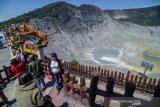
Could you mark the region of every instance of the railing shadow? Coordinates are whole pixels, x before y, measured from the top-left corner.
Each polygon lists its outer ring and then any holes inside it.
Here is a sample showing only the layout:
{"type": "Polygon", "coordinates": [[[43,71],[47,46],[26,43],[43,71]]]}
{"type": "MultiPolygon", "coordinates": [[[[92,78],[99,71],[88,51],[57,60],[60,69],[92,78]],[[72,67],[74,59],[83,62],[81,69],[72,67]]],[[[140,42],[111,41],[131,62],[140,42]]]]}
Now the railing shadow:
{"type": "Polygon", "coordinates": [[[53,87],[53,86],[55,82],[53,78],[50,82],[49,80],[45,85],[45,86],[43,90],[45,91],[47,88],[52,87],[53,87]]]}

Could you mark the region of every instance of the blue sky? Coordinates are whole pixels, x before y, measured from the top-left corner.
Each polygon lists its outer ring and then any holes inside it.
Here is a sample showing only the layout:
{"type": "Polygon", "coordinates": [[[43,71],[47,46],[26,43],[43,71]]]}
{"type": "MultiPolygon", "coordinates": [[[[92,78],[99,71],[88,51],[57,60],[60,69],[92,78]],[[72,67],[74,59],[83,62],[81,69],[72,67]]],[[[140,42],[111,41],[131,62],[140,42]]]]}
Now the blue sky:
{"type": "MultiPolygon", "coordinates": [[[[3,21],[7,20],[11,18],[15,17],[24,13],[26,13],[37,8],[39,8],[48,4],[59,1],[61,0],[0,0],[0,22],[3,21]]],[[[133,8],[150,7],[148,6],[160,5],[160,0],[62,0],[75,5],[78,6],[82,4],[90,4],[95,5],[101,8],[102,9],[120,9],[133,8]]]]}

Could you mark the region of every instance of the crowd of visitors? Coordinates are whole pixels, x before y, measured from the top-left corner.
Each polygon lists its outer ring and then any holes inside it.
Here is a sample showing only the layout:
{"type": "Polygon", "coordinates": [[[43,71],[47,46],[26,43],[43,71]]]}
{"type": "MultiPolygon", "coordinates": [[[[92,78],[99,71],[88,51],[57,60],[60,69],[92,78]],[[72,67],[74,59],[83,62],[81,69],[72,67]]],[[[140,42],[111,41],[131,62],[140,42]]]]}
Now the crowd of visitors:
{"type": "MultiPolygon", "coordinates": [[[[15,55],[11,60],[11,70],[13,74],[14,74],[18,81],[18,85],[15,92],[16,100],[17,104],[16,102],[17,107],[46,107],[51,106],[49,107],[54,107],[54,106],[51,102],[51,97],[49,97],[49,95],[46,97],[43,96],[43,93],[47,87],[46,87],[44,79],[45,78],[45,74],[43,70],[42,60],[38,60],[37,56],[32,54],[28,55],[28,57],[26,57],[19,51],[21,50],[16,50],[16,54],[15,55]]],[[[48,61],[47,60],[49,71],[49,72],[52,76],[52,79],[57,90],[57,95],[59,94],[62,87],[63,87],[62,82],[62,76],[63,72],[62,65],[62,61],[58,59],[57,55],[56,53],[52,53],[48,61]]],[[[4,103],[9,100],[7,98],[4,94],[0,94],[0,96],[3,100],[4,98],[4,103]]],[[[2,92],[1,90],[0,93],[2,92]]]]}
{"type": "MultiPolygon", "coordinates": [[[[50,57],[51,58],[46,57],[43,61],[38,59],[36,55],[32,54],[25,54],[25,55],[21,52],[17,41],[16,43],[15,40],[18,41],[18,36],[15,36],[16,35],[12,32],[9,32],[12,34],[7,34],[9,45],[11,48],[14,56],[12,57],[11,62],[11,71],[14,76],[18,82],[18,87],[17,85],[15,94],[16,98],[16,103],[17,107],[54,107],[54,106],[51,102],[52,99],[51,98],[49,95],[45,96],[42,95],[47,87],[47,86],[44,80],[45,76],[46,76],[46,72],[43,71],[43,67],[41,63],[44,62],[48,64],[48,70],[49,68],[48,74],[52,75],[52,82],[54,83],[54,87],[57,89],[57,93],[55,94],[59,95],[61,88],[63,87],[62,82],[62,76],[63,72],[62,65],[63,62],[62,61],[58,59],[57,54],[53,52],[50,57]],[[14,35],[14,36],[10,36],[10,35],[14,35]]],[[[4,103],[8,105],[9,103],[7,96],[4,94],[3,90],[4,89],[0,87],[0,97],[4,103]]]]}

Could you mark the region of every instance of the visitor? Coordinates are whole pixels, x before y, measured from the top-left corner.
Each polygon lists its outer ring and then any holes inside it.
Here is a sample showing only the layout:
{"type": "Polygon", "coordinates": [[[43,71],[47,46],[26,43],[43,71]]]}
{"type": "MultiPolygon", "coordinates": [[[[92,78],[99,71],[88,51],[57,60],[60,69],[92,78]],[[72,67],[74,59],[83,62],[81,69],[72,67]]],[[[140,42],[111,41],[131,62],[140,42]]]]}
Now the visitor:
{"type": "Polygon", "coordinates": [[[33,74],[33,76],[35,79],[37,87],[39,88],[42,93],[43,93],[43,89],[45,85],[44,78],[45,74],[44,76],[43,67],[41,64],[42,61],[40,60],[36,60],[36,56],[34,55],[29,55],[28,59],[27,59],[29,63],[28,68],[29,72],[33,74]]]}
{"type": "Polygon", "coordinates": [[[8,38],[8,46],[12,47],[11,48],[12,54],[15,55],[16,46],[15,48],[13,41],[13,37],[11,36],[9,37],[8,38]]]}
{"type": "Polygon", "coordinates": [[[62,87],[62,84],[60,79],[61,75],[61,69],[59,59],[57,58],[57,54],[56,53],[52,53],[51,56],[51,60],[50,65],[51,71],[53,74],[54,79],[56,88],[57,88],[57,96],[59,94],[62,87]]]}
{"type": "Polygon", "coordinates": [[[17,58],[19,61],[26,62],[24,55],[19,51],[21,50],[16,50],[15,54],[17,54],[12,58],[17,58]]]}
{"type": "Polygon", "coordinates": [[[21,84],[17,87],[16,92],[15,94],[17,103],[17,107],[44,107],[43,104],[44,106],[44,101],[43,96],[39,89],[37,87],[36,89],[36,84],[33,80],[33,76],[29,73],[24,73],[20,75],[20,82],[21,84]]]}
{"type": "Polygon", "coordinates": [[[25,66],[24,62],[18,60],[18,59],[15,58],[11,60],[11,70],[14,74],[16,77],[17,79],[18,77],[18,81],[20,85],[20,82],[19,77],[21,73],[26,72],[27,72],[27,68],[25,66]]]}

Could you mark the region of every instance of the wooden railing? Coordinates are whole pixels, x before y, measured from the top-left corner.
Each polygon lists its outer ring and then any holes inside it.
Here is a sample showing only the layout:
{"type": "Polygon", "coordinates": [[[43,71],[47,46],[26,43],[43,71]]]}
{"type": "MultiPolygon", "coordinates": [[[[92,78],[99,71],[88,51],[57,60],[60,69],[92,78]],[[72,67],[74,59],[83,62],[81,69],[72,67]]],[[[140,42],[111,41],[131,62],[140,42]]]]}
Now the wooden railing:
{"type": "MultiPolygon", "coordinates": [[[[90,66],[86,66],[78,64],[73,66],[71,63],[72,62],[64,62],[63,65],[63,69],[65,70],[69,70],[70,72],[71,73],[77,75],[81,75],[85,77],[86,78],[91,78],[92,76],[93,71],[98,71],[100,75],[99,76],[100,81],[105,82],[107,82],[107,78],[109,77],[113,77],[115,82],[115,84],[122,85],[123,85],[127,82],[131,82],[135,84],[136,85],[136,89],[142,90],[152,94],[154,93],[154,89],[156,85],[160,85],[160,80],[158,81],[157,79],[153,78],[145,78],[141,76],[133,75],[128,71],[126,76],[124,73],[123,73],[115,71],[111,71],[107,69],[102,69],[99,67],[90,66]]],[[[7,66],[3,66],[3,69],[0,69],[0,81],[2,81],[9,80],[13,75],[10,69],[10,66],[6,67],[7,66]]],[[[44,72],[48,73],[47,72],[49,71],[48,66],[49,65],[45,62],[41,63],[44,65],[44,72]]]]}
{"type": "Polygon", "coordinates": [[[8,81],[10,81],[10,78],[14,76],[12,72],[11,71],[10,66],[7,67],[5,66],[4,65],[2,69],[0,69],[0,83],[2,83],[7,80],[8,81]]]}
{"type": "MultiPolygon", "coordinates": [[[[129,71],[128,71],[126,75],[125,74],[120,72],[107,70],[105,69],[101,69],[100,67],[86,66],[78,64],[77,65],[73,65],[69,62],[64,62],[63,67],[64,71],[65,71],[62,77],[63,77],[63,82],[64,90],[71,96],[75,97],[77,94],[78,92],[79,96],[78,97],[80,98],[83,103],[91,107],[95,106],[96,105],[95,103],[96,95],[99,95],[104,96],[104,100],[105,99],[109,97],[117,97],[117,95],[120,97],[124,96],[125,97],[133,97],[135,89],[137,89],[148,92],[148,93],[155,94],[152,96],[160,97],[160,87],[160,81],[157,82],[157,79],[149,78],[144,78],[140,76],[131,75],[129,71]],[[116,84],[124,86],[124,90],[125,90],[124,94],[120,94],[113,91],[114,85],[115,84],[116,84]],[[106,90],[105,92],[100,89],[97,88],[99,80],[106,83],[106,90]],[[86,87],[86,84],[85,79],[87,78],[91,78],[90,87],[86,87]],[[80,77],[80,83],[79,85],[77,79],[76,81],[76,76],[80,77]]],[[[143,100],[144,107],[149,103],[150,104],[156,104],[153,99],[151,102],[143,100]]],[[[45,65],[44,66],[44,70],[45,72],[49,72],[48,65],[46,62],[41,64],[45,65]]],[[[106,104],[105,101],[104,104],[106,104]]],[[[136,99],[138,98],[136,98],[134,97],[136,99]]]]}
{"type": "Polygon", "coordinates": [[[123,85],[127,82],[131,82],[135,84],[136,85],[136,89],[142,90],[152,94],[154,93],[154,89],[156,85],[160,84],[160,80],[158,81],[157,79],[153,78],[147,78],[140,76],[131,74],[131,73],[129,70],[126,75],[124,73],[115,71],[111,71],[107,69],[102,69],[99,67],[90,66],[86,66],[78,64],[73,66],[71,63],[72,62],[64,62],[63,67],[66,70],[70,70],[71,72],[72,73],[78,75],[83,75],[85,77],[91,78],[92,76],[92,72],[96,70],[97,71],[100,73],[99,77],[101,82],[107,82],[107,78],[109,77],[113,77],[115,81],[115,84],[122,85],[123,85]]]}

